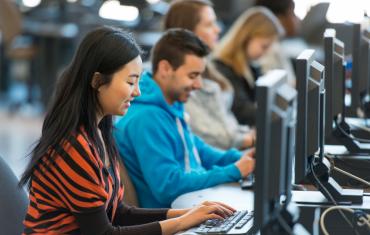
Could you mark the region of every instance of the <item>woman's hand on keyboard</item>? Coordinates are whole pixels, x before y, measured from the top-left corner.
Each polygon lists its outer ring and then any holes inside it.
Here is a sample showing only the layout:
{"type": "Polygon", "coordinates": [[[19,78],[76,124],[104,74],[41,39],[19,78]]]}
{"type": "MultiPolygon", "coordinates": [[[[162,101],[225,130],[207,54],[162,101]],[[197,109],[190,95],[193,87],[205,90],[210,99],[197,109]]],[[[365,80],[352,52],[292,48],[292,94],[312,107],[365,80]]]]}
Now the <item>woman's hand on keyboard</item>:
{"type": "Polygon", "coordinates": [[[228,217],[232,215],[236,210],[233,208],[223,203],[206,201],[199,205],[191,209],[185,214],[177,218],[182,228],[179,230],[185,230],[200,224],[201,223],[207,220],[212,219],[223,219],[228,217]]]}

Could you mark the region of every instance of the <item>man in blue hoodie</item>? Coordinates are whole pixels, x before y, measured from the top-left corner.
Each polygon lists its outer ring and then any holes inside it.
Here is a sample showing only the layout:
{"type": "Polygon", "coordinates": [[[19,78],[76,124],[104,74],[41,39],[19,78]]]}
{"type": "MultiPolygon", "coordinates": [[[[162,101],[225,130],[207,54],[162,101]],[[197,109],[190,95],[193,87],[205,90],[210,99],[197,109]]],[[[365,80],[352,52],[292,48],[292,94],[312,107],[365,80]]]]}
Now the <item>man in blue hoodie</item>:
{"type": "Polygon", "coordinates": [[[207,46],[190,31],[181,29],[173,29],[167,31],[153,48],[152,55],[152,62],[153,74],[147,72],[143,74],[140,83],[141,95],[132,102],[132,106],[124,117],[117,122],[114,134],[120,154],[128,170],[130,176],[138,193],[139,202],[142,207],[170,207],[171,202],[181,194],[210,187],[219,184],[237,181],[252,172],[254,167],[253,151],[243,154],[235,149],[231,149],[227,151],[222,151],[208,145],[192,133],[188,125],[183,103],[187,101],[192,91],[200,88],[202,84],[201,75],[205,68],[208,51],[207,46]]]}

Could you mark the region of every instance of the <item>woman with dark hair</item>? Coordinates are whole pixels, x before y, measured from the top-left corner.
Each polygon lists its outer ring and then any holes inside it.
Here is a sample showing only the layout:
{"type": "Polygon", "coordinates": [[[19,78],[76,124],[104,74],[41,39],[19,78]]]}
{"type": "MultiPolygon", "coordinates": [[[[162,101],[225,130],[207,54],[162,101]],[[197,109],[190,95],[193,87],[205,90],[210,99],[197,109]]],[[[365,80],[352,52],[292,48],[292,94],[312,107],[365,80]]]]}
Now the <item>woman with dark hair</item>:
{"type": "Polygon", "coordinates": [[[116,28],[103,27],[90,32],[82,41],[72,62],[62,75],[58,82],[52,102],[48,109],[43,125],[41,137],[31,154],[31,160],[20,181],[20,185],[28,184],[30,203],[24,223],[24,234],[152,234],[172,234],[196,225],[210,218],[224,218],[235,210],[223,204],[214,202],[206,202],[193,209],[176,210],[170,209],[140,209],[128,206],[122,203],[124,189],[119,177],[118,156],[112,136],[112,115],[124,115],[133,99],[140,94],[138,82],[142,70],[141,51],[131,35],[116,28]]]}

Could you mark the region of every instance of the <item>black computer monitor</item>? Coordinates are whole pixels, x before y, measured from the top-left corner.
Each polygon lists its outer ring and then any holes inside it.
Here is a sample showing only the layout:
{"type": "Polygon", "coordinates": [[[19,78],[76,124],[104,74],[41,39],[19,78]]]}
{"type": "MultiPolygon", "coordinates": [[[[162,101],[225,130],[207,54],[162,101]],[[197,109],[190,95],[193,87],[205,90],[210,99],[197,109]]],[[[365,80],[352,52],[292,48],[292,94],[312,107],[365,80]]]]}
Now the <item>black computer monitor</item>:
{"type": "MultiPolygon", "coordinates": [[[[366,28],[361,34],[360,51],[360,59],[356,61],[358,61],[359,73],[358,80],[353,79],[352,82],[358,85],[358,90],[354,89],[351,94],[352,94],[352,98],[357,97],[357,100],[360,99],[360,101],[355,108],[362,110],[363,114],[363,117],[369,118],[370,112],[369,108],[370,82],[370,28],[366,28]]],[[[359,112],[356,113],[359,114],[359,112]]]]}
{"type": "Polygon", "coordinates": [[[328,108],[325,101],[327,93],[324,84],[326,84],[326,76],[324,76],[325,71],[323,66],[314,60],[314,50],[305,50],[300,54],[296,60],[296,71],[298,95],[298,104],[296,142],[295,169],[295,183],[309,182],[316,186],[317,189],[327,198],[329,202],[341,204],[358,203],[362,203],[363,190],[352,190],[344,189],[330,176],[331,170],[329,161],[324,156],[325,130],[325,125],[330,125],[324,121],[328,108]]]}
{"type": "Polygon", "coordinates": [[[254,228],[261,230],[262,234],[269,234],[270,225],[285,211],[290,201],[291,195],[291,187],[292,161],[294,154],[294,149],[296,110],[296,90],[287,84],[286,80],[286,72],[282,70],[273,70],[257,80],[257,105],[258,105],[256,122],[257,132],[256,158],[255,179],[255,187],[254,228]],[[281,203],[284,197],[285,203],[281,203]]]}
{"type": "Polygon", "coordinates": [[[349,54],[352,59],[351,74],[351,102],[347,113],[351,116],[356,117],[358,116],[358,111],[361,106],[361,97],[364,90],[365,85],[366,81],[362,80],[360,71],[361,67],[361,51],[363,50],[362,45],[361,32],[361,28],[360,24],[348,24],[343,27],[351,28],[352,33],[350,35],[347,31],[351,40],[347,43],[345,35],[346,30],[342,31],[342,27],[336,28],[336,37],[342,40],[345,44],[350,46],[352,50],[347,50],[349,54]]]}
{"type": "Polygon", "coordinates": [[[351,154],[370,154],[370,148],[366,145],[361,144],[361,142],[370,142],[362,137],[362,139],[352,135],[350,126],[347,122],[345,117],[345,68],[346,64],[344,58],[344,45],[340,40],[336,38],[336,31],[333,29],[327,29],[324,34],[325,67],[326,74],[325,85],[326,91],[327,93],[325,107],[326,105],[325,132],[325,142],[328,144],[337,144],[344,145],[351,154]]]}
{"type": "Polygon", "coordinates": [[[298,92],[297,124],[296,137],[296,146],[295,171],[294,178],[296,183],[300,183],[305,180],[310,170],[310,165],[313,161],[313,157],[317,154],[322,147],[320,141],[320,131],[324,129],[320,125],[320,120],[324,117],[321,108],[321,96],[324,91],[324,66],[314,60],[314,50],[306,50],[300,54],[296,61],[297,88],[298,92]]]}
{"type": "Polygon", "coordinates": [[[334,29],[327,29],[324,34],[325,67],[326,79],[325,78],[326,98],[326,103],[325,105],[326,109],[325,134],[327,142],[330,143],[332,138],[335,125],[333,123],[334,120],[338,120],[339,123],[344,114],[344,85],[345,64],[344,55],[344,46],[343,42],[336,38],[336,33],[334,29]]]}

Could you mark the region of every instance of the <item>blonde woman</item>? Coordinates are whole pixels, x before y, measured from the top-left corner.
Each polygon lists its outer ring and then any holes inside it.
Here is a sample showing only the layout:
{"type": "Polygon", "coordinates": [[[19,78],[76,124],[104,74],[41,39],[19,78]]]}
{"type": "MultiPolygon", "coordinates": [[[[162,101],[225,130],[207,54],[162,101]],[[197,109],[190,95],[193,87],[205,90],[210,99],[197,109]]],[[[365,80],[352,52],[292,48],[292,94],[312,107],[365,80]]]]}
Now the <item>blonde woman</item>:
{"type": "Polygon", "coordinates": [[[221,41],[219,45],[214,52],[214,62],[216,67],[219,72],[229,79],[234,89],[234,98],[232,106],[232,110],[240,124],[255,125],[255,113],[256,109],[255,90],[255,82],[261,74],[260,68],[255,61],[265,54],[274,41],[275,41],[284,34],[284,30],[275,16],[267,8],[261,7],[253,7],[240,16],[221,41]]]}

